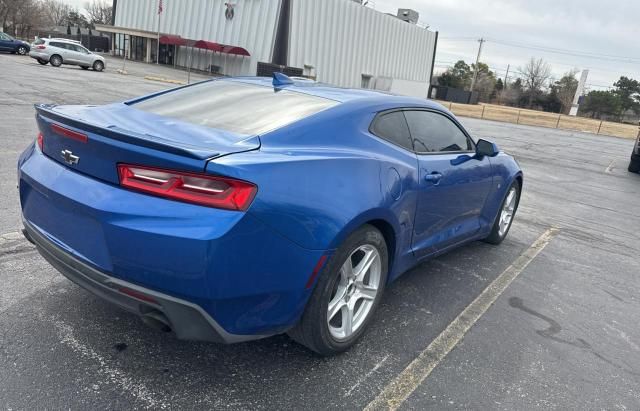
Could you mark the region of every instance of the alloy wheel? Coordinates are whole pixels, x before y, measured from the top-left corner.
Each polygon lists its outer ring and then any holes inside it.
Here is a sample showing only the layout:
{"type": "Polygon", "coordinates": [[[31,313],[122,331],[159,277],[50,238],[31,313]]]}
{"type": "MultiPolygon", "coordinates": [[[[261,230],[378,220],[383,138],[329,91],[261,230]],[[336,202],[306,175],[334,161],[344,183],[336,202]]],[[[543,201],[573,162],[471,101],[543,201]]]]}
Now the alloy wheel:
{"type": "Polygon", "coordinates": [[[382,266],[379,250],[374,245],[366,244],[360,246],[351,253],[341,267],[338,280],[331,295],[327,311],[327,320],[329,331],[332,337],[339,341],[347,339],[359,330],[371,312],[380,286],[382,266]]]}
{"type": "Polygon", "coordinates": [[[515,187],[511,187],[505,200],[500,214],[499,225],[499,233],[500,237],[505,235],[512,221],[516,205],[517,197],[517,191],[515,187]]]}
{"type": "Polygon", "coordinates": [[[28,52],[27,51],[26,47],[19,47],[18,50],[17,49],[19,55],[24,55],[28,52]]]}

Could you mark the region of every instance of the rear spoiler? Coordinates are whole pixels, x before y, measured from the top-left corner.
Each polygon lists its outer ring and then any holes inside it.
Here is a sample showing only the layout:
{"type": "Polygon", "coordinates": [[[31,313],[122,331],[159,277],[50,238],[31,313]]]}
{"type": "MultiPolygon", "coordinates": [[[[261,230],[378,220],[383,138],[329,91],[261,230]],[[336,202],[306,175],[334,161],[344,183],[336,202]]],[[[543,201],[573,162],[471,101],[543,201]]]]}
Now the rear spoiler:
{"type": "Polygon", "coordinates": [[[184,144],[178,144],[174,141],[168,141],[156,136],[146,135],[140,135],[134,132],[121,129],[116,126],[102,127],[87,123],[77,119],[62,115],[54,110],[57,105],[49,104],[35,104],[36,116],[36,121],[41,117],[89,132],[105,136],[118,141],[137,145],[194,159],[203,160],[212,159],[221,155],[221,153],[204,150],[200,147],[184,144]]]}

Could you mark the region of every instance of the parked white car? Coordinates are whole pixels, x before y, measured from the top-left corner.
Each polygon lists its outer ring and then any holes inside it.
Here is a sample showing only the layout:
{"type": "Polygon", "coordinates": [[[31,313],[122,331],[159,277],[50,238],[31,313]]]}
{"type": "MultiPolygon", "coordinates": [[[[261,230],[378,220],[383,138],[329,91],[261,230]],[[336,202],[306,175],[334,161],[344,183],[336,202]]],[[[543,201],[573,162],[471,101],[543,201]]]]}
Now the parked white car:
{"type": "Polygon", "coordinates": [[[40,38],[34,42],[28,55],[37,60],[40,64],[45,65],[48,63],[57,68],[63,64],[76,65],[85,70],[91,68],[99,72],[104,70],[105,66],[105,59],[101,56],[90,51],[84,47],[77,41],[59,38],[40,38]]]}

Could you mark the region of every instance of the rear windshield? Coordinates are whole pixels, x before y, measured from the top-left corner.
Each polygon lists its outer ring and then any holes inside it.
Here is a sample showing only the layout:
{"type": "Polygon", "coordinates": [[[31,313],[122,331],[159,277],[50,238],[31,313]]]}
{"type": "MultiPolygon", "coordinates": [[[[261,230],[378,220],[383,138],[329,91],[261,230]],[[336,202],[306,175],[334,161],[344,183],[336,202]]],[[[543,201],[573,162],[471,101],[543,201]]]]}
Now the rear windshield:
{"type": "Polygon", "coordinates": [[[297,92],[230,81],[219,80],[197,84],[132,104],[136,109],[200,125],[248,135],[258,135],[282,127],[337,104],[336,101],[297,92]]]}
{"type": "Polygon", "coordinates": [[[36,39],[33,44],[38,45],[46,44],[44,43],[46,42],[42,39],[36,39]]]}

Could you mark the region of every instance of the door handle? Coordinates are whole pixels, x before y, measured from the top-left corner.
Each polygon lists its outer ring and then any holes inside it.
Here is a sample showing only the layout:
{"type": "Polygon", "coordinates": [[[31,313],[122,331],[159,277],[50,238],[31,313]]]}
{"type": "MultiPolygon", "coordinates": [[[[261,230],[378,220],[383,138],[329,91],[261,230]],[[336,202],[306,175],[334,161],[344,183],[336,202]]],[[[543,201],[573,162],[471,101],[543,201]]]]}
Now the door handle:
{"type": "Polygon", "coordinates": [[[425,180],[429,182],[431,182],[437,185],[443,176],[441,173],[435,172],[433,172],[430,174],[425,175],[425,180]]]}

